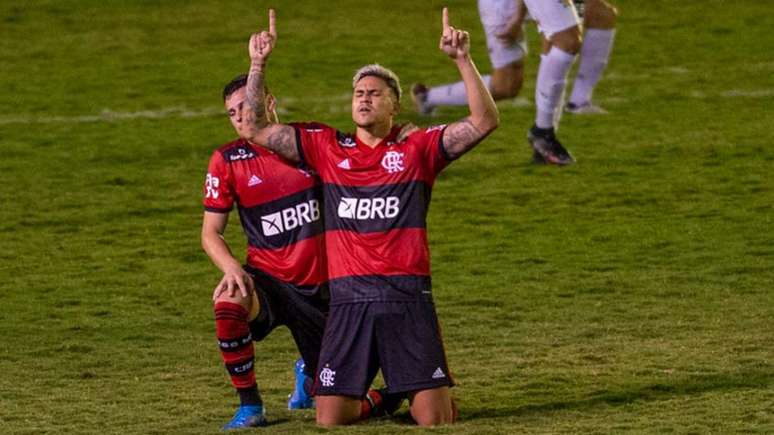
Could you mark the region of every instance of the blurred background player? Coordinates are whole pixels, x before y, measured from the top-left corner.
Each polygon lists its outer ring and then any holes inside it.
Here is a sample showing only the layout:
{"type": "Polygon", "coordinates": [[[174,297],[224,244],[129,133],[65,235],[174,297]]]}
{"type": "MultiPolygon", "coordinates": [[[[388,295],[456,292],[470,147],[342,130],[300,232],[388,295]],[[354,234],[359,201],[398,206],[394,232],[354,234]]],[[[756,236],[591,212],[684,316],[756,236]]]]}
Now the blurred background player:
{"type": "MultiPolygon", "coordinates": [[[[484,29],[492,70],[491,74],[481,76],[495,100],[507,99],[516,97],[521,89],[523,81],[524,59],[528,50],[523,31],[523,12],[518,6],[517,0],[478,0],[478,6],[480,19],[484,29]]],[[[412,99],[419,114],[430,115],[437,106],[450,105],[463,106],[468,104],[464,83],[460,81],[455,83],[429,88],[421,82],[412,86],[412,99]]]]}
{"type": "Polygon", "coordinates": [[[617,9],[605,0],[590,0],[576,1],[576,6],[583,17],[584,30],[582,47],[580,53],[580,62],[569,100],[565,108],[566,112],[576,114],[602,114],[607,112],[591,102],[594,88],[599,81],[608,63],[614,40],[617,13],[617,9]]]}
{"type": "Polygon", "coordinates": [[[531,18],[534,19],[543,38],[543,49],[537,75],[535,94],[536,109],[535,122],[528,132],[528,140],[533,149],[533,162],[565,165],[573,163],[574,159],[558,139],[555,133],[561,113],[562,98],[565,91],[567,75],[581,47],[581,30],[580,21],[573,3],[569,0],[523,0],[531,18]]]}
{"type": "Polygon", "coordinates": [[[352,118],[356,126],[356,134],[347,134],[320,123],[282,125],[267,123],[264,117],[263,81],[267,62],[276,41],[274,10],[269,11],[269,30],[254,34],[250,41],[251,66],[248,81],[247,101],[254,110],[259,130],[251,140],[316,171],[324,182],[326,240],[331,297],[331,308],[319,360],[315,388],[318,425],[329,426],[353,423],[362,417],[362,399],[368,386],[381,368],[389,393],[409,393],[411,416],[421,426],[453,423],[456,414],[449,389],[454,383],[448,368],[431,292],[429,254],[426,231],[426,219],[433,182],[440,171],[471,149],[496,128],[498,123],[497,109],[469,54],[469,35],[449,25],[448,12],[444,7],[439,48],[455,62],[466,86],[471,115],[456,122],[417,131],[404,140],[398,138],[399,127],[393,123],[399,111],[401,91],[397,75],[378,65],[368,65],[358,70],[353,79],[352,118]]]}
{"type": "MultiPolygon", "coordinates": [[[[581,46],[581,30],[578,15],[570,0],[480,0],[479,7],[495,72],[506,70],[518,71],[518,74],[497,74],[510,83],[500,84],[489,78],[489,87],[493,89],[495,83],[498,88],[512,90],[511,97],[517,93],[523,83],[523,59],[527,49],[524,40],[523,23],[528,11],[531,18],[535,20],[544,39],[535,92],[536,106],[535,123],[528,133],[528,140],[533,149],[533,160],[537,163],[566,165],[575,161],[556,137],[555,130],[561,111],[561,101],[565,88],[567,74],[581,46]],[[496,60],[501,56],[506,63],[496,60]]],[[[420,84],[412,87],[412,94],[417,110],[421,113],[430,113],[437,104],[458,104],[466,98],[458,83],[429,89],[420,84]]]]}
{"type": "MultiPolygon", "coordinates": [[[[287,325],[303,358],[297,361],[295,367],[296,383],[288,404],[290,409],[309,408],[315,406],[308,392],[315,370],[328,307],[328,301],[319,182],[315,177],[288,164],[275,154],[245,140],[252,135],[253,124],[244,122],[246,75],[240,75],[225,86],[223,97],[228,116],[239,138],[217,149],[210,160],[204,191],[204,214],[201,238],[204,250],[224,275],[213,294],[216,331],[223,359],[240,399],[240,407],[234,417],[223,429],[266,425],[262,399],[258,391],[254,371],[254,341],[260,341],[279,325],[287,325]],[[230,211],[236,203],[243,228],[248,240],[247,263],[244,267],[235,259],[223,237],[230,211]]],[[[266,93],[266,122],[277,123],[274,97],[266,93]]]]}
{"type": "MultiPolygon", "coordinates": [[[[576,1],[584,10],[584,24],[588,29],[582,44],[577,11],[573,17],[569,0],[545,2],[531,1],[532,10],[521,0],[478,0],[479,12],[486,35],[493,71],[491,76],[483,76],[495,100],[515,97],[522,88],[524,61],[527,49],[524,37],[524,20],[530,17],[537,21],[544,40],[536,88],[536,123],[527,135],[533,150],[533,160],[537,163],[564,165],[572,163],[574,159],[555,136],[559,121],[567,74],[576,55],[581,51],[581,61],[571,96],[564,110],[576,114],[606,113],[603,109],[591,102],[592,93],[606,66],[611,52],[617,10],[604,0],[576,1]]],[[[467,99],[461,82],[456,83],[429,88],[422,83],[412,86],[412,98],[419,114],[430,114],[438,105],[463,105],[467,99]]]]}

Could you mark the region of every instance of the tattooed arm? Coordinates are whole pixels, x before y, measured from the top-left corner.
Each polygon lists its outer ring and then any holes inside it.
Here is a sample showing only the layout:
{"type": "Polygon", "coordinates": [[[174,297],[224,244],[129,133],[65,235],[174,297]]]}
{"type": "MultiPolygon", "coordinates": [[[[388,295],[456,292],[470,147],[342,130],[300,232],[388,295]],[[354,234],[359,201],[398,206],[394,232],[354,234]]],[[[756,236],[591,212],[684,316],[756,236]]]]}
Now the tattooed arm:
{"type": "Polygon", "coordinates": [[[249,49],[251,64],[246,87],[246,102],[248,107],[243,108],[242,118],[244,122],[255,124],[256,128],[247,139],[251,142],[265,147],[293,162],[299,162],[300,158],[297,147],[294,128],[287,125],[269,123],[266,114],[264,76],[267,60],[272,51],[276,41],[275,13],[273,9],[269,9],[269,30],[260,32],[252,35],[249,44],[249,49]]]}
{"type": "Polygon", "coordinates": [[[470,150],[497,127],[499,114],[493,99],[486,85],[483,81],[469,53],[470,45],[468,32],[456,29],[449,25],[448,10],[444,7],[442,15],[442,22],[443,30],[439,46],[441,50],[454,60],[460,72],[467,93],[470,116],[451,124],[445,129],[443,136],[443,145],[447,155],[454,160],[470,150]]]}
{"type": "Polygon", "coordinates": [[[269,123],[266,114],[263,75],[263,67],[258,67],[253,63],[248,76],[246,94],[246,103],[242,109],[242,119],[244,123],[253,124],[257,127],[251,130],[246,139],[252,143],[257,144],[273,151],[288,160],[294,162],[299,162],[300,158],[297,147],[295,131],[292,126],[276,123],[269,123]]]}

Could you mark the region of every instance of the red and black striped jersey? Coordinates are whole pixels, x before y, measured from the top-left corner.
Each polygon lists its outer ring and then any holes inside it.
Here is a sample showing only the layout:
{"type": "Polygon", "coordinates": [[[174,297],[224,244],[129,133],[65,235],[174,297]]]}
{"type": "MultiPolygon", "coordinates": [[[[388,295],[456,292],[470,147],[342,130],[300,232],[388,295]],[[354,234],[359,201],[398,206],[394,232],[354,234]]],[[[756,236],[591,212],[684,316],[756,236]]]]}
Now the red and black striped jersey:
{"type": "Polygon", "coordinates": [[[310,293],[315,292],[320,284],[326,281],[325,249],[322,216],[321,186],[318,178],[306,171],[300,169],[270,151],[241,139],[218,148],[211,156],[204,188],[204,205],[206,212],[229,213],[236,203],[242,226],[248,241],[247,264],[263,271],[283,281],[291,283],[310,293]]]}
{"type": "Polygon", "coordinates": [[[400,127],[395,127],[381,143],[372,148],[360,142],[355,135],[342,133],[326,125],[312,124],[294,124],[299,152],[303,164],[315,170],[323,181],[325,231],[331,303],[414,300],[431,292],[429,251],[426,229],[426,219],[433,185],[437,175],[451,161],[441,144],[445,126],[436,126],[417,131],[401,142],[395,142],[400,127]]]}

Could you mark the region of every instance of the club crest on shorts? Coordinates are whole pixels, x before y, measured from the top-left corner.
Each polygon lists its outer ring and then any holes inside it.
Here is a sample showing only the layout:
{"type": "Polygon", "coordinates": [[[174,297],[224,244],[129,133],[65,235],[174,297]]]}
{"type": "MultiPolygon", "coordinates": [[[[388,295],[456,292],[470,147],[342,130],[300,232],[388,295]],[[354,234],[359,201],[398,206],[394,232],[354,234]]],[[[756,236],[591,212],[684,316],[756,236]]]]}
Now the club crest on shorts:
{"type": "Polygon", "coordinates": [[[335,382],[335,378],[336,372],[330,369],[326,363],[326,366],[320,371],[319,378],[323,387],[330,387],[334,386],[335,382]]]}
{"type": "Polygon", "coordinates": [[[384,167],[389,173],[393,173],[400,172],[405,170],[404,163],[403,159],[404,153],[399,152],[395,151],[389,151],[385,153],[385,154],[381,162],[382,167],[384,167]]]}

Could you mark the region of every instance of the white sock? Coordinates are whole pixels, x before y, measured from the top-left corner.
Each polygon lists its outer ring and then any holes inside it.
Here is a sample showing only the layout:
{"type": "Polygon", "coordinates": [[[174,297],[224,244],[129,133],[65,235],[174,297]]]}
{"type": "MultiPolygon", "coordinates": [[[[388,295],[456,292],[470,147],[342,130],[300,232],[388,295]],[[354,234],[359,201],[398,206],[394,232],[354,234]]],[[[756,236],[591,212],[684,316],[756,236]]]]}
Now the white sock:
{"type": "MultiPolygon", "coordinates": [[[[446,105],[459,106],[468,104],[468,102],[464,82],[460,81],[455,83],[433,87],[428,90],[427,99],[427,104],[432,107],[446,105]]],[[[490,87],[491,75],[485,75],[481,77],[488,89],[490,87]]]]}
{"type": "Polygon", "coordinates": [[[559,105],[565,87],[567,74],[575,58],[575,55],[567,53],[554,46],[549,51],[547,54],[541,56],[537,79],[535,97],[537,109],[535,123],[538,128],[552,128],[554,125],[554,117],[559,105]]]}
{"type": "Polygon", "coordinates": [[[585,33],[580,58],[580,63],[570,99],[570,102],[577,105],[582,105],[590,102],[594,88],[600,79],[607,65],[611,52],[615,33],[615,29],[588,29],[585,33]]]}

